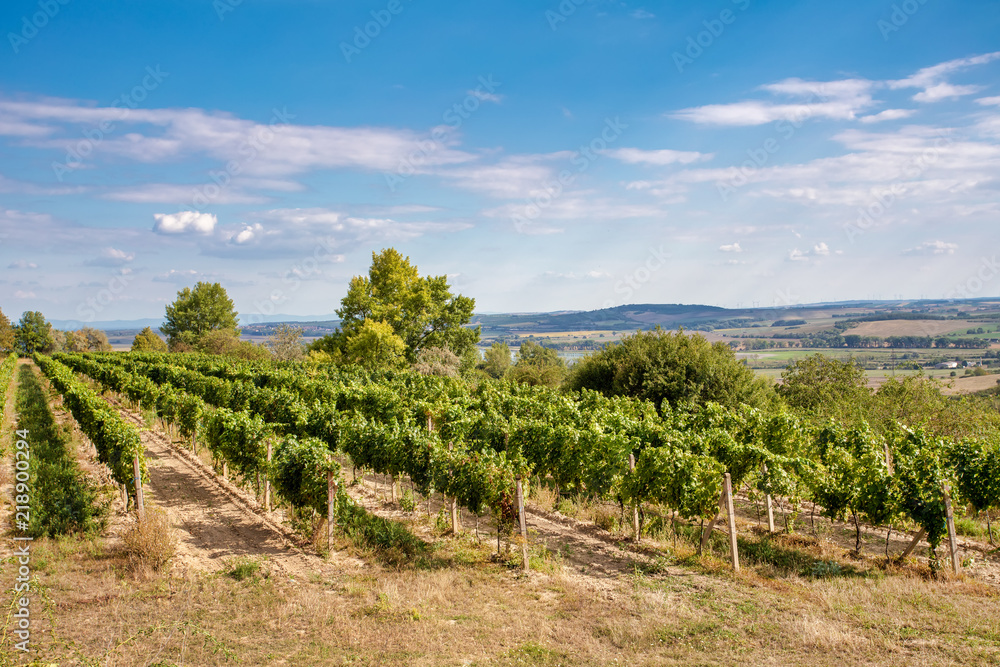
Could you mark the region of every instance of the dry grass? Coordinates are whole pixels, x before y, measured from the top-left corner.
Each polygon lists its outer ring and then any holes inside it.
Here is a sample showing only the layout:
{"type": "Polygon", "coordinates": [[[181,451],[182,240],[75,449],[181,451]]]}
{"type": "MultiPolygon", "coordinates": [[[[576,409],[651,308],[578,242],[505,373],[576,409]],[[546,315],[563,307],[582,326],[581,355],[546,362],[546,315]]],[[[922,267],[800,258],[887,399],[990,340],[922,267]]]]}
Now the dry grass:
{"type": "Polygon", "coordinates": [[[1000,606],[995,591],[970,583],[899,576],[770,579],[751,572],[736,577],[712,557],[665,575],[636,575],[595,582],[564,571],[528,576],[483,562],[468,566],[395,570],[373,565],[324,579],[293,581],[282,575],[240,577],[162,571],[138,578],[128,572],[127,563],[107,541],[40,541],[35,556],[42,593],[36,660],[114,665],[165,664],[540,665],[787,664],[836,665],[991,664],[1000,658],[1000,606]]]}
{"type": "Polygon", "coordinates": [[[962,320],[887,320],[885,321],[863,322],[845,331],[845,334],[886,337],[895,335],[902,336],[937,336],[957,331],[964,332],[968,327],[982,326],[982,322],[978,323],[962,320]]]}
{"type": "Polygon", "coordinates": [[[145,512],[145,519],[134,523],[125,531],[122,537],[125,555],[132,568],[137,572],[160,571],[170,560],[176,552],[176,541],[166,512],[156,507],[146,507],[145,512]]]}

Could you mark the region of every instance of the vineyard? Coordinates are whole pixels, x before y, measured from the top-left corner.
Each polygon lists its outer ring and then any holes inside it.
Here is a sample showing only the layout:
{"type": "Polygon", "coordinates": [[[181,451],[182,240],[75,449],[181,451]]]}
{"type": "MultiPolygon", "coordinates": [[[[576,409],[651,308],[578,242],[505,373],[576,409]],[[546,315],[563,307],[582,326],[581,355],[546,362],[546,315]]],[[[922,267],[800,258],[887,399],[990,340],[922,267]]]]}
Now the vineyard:
{"type": "Polygon", "coordinates": [[[151,411],[196,450],[200,442],[209,450],[218,469],[246,483],[264,484],[264,501],[270,508],[272,488],[278,502],[323,516],[346,505],[330,502],[331,489],[344,489],[340,461],[389,477],[395,498],[397,483],[406,478],[420,495],[442,494],[455,507],[492,515],[497,525],[512,531],[518,521],[517,480],[532,480],[555,489],[556,496],[573,494],[615,503],[634,512],[634,539],[641,539],[646,517],[667,515],[703,526],[702,545],[726,506],[722,499],[727,474],[735,492],[787,502],[792,507],[814,502],[825,516],[853,521],[860,543],[862,526],[912,526],[916,535],[905,556],[925,537],[932,566],[938,566],[938,549],[947,535],[952,507],[987,513],[1000,506],[1000,443],[981,439],[951,440],[901,426],[885,436],[867,428],[847,428],[835,423],[809,428],[788,412],[765,413],[745,406],[733,411],[711,403],[703,407],[659,405],[627,398],[608,398],[591,391],[573,394],[497,381],[484,381],[472,388],[459,379],[425,376],[411,372],[368,374],[335,370],[307,372],[304,367],[273,362],[240,362],[202,355],[136,353],[35,355],[126,494],[134,495],[134,468],[143,469],[138,437],[77,374],[151,411]]]}

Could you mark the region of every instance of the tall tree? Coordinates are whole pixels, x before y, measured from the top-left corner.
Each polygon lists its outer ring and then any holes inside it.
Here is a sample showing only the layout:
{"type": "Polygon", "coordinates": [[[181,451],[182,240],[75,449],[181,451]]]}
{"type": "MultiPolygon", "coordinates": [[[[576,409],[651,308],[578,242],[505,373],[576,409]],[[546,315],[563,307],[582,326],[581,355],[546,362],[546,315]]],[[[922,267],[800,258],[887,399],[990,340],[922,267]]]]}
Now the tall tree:
{"type": "Polygon", "coordinates": [[[15,345],[20,352],[30,355],[37,351],[44,352],[53,346],[52,329],[51,325],[39,311],[25,311],[17,326],[15,333],[15,345]]]}
{"type": "Polygon", "coordinates": [[[351,346],[350,339],[360,333],[365,323],[369,321],[388,325],[393,333],[404,342],[407,361],[414,363],[420,350],[433,347],[446,347],[459,357],[474,347],[479,338],[480,328],[468,328],[464,326],[471,320],[475,303],[474,299],[452,293],[446,276],[433,276],[421,277],[416,266],[394,249],[390,248],[374,254],[368,276],[356,276],[351,281],[348,292],[337,311],[347,347],[351,346]]]}
{"type": "Polygon", "coordinates": [[[566,370],[565,364],[554,349],[546,348],[531,340],[525,340],[519,350],[517,363],[510,369],[509,376],[516,381],[532,385],[541,385],[551,387],[557,387],[564,377],[566,370]]]}
{"type": "Polygon", "coordinates": [[[13,350],[15,345],[15,331],[10,321],[0,309],[0,352],[9,352],[13,350]]]}
{"type": "Polygon", "coordinates": [[[782,373],[781,381],[777,388],[778,392],[795,411],[818,422],[831,418],[851,424],[856,424],[869,417],[872,406],[872,393],[867,387],[867,379],[863,370],[854,359],[843,361],[820,354],[815,354],[791,362],[782,373]]]}
{"type": "Polygon", "coordinates": [[[281,324],[268,338],[264,344],[276,359],[285,361],[302,359],[305,354],[305,347],[301,341],[303,329],[286,324],[281,324]]]}
{"type": "Polygon", "coordinates": [[[167,352],[167,343],[149,327],[147,326],[136,335],[132,344],[131,351],[136,352],[167,352]]]}
{"type": "Polygon", "coordinates": [[[627,395],[650,400],[659,407],[665,399],[669,404],[717,402],[728,407],[735,407],[742,403],[758,406],[770,404],[775,398],[773,389],[767,380],[755,377],[753,371],[735,357],[735,353],[724,343],[711,343],[699,334],[688,335],[683,332],[668,332],[657,327],[652,331],[639,332],[586,357],[575,364],[566,383],[570,389],[592,389],[610,396],[627,395]]]}
{"type": "Polygon", "coordinates": [[[511,366],[511,353],[508,345],[504,342],[494,342],[491,346],[485,353],[485,358],[482,364],[482,368],[486,373],[495,378],[502,378],[507,373],[511,366]]]}
{"type": "Polygon", "coordinates": [[[229,332],[235,337],[239,333],[237,328],[238,316],[233,303],[222,286],[218,283],[198,282],[193,289],[186,287],[177,293],[177,299],[171,304],[166,306],[165,322],[159,330],[167,336],[172,349],[177,342],[187,346],[196,346],[206,334],[215,331],[229,332]]]}

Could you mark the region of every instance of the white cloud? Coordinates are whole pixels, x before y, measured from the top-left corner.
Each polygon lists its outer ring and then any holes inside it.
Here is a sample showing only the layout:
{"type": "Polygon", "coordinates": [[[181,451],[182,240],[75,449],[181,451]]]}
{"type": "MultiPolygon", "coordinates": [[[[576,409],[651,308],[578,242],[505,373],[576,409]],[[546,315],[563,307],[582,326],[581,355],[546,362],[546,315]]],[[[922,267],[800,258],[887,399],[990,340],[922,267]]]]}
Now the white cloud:
{"type": "Polygon", "coordinates": [[[673,114],[673,117],[697,123],[733,126],[752,126],[783,120],[800,122],[810,118],[826,118],[840,120],[854,120],[859,113],[873,105],[871,91],[877,86],[876,82],[860,79],[851,79],[822,82],[789,79],[778,83],[765,85],[760,88],[770,93],[801,99],[800,102],[778,104],[766,101],[750,100],[727,104],[717,104],[683,109],[673,114]]]}
{"type": "Polygon", "coordinates": [[[986,97],[975,100],[977,104],[983,105],[996,106],[1000,106],[1000,96],[996,96],[992,97],[986,97]]]}
{"type": "Polygon", "coordinates": [[[154,214],[155,223],[152,231],[162,234],[181,234],[186,233],[211,234],[214,230],[217,223],[217,218],[214,214],[202,213],[195,211],[185,211],[174,214],[154,214]]]}
{"type": "Polygon", "coordinates": [[[466,93],[482,101],[487,101],[499,104],[502,102],[503,96],[495,93],[490,93],[480,89],[475,89],[467,91],[466,93]]]}
{"type": "Polygon", "coordinates": [[[788,256],[788,260],[793,261],[808,261],[807,256],[803,252],[796,248],[791,250],[788,256]]]}
{"type": "Polygon", "coordinates": [[[14,293],[14,297],[18,299],[23,299],[36,298],[36,294],[34,292],[30,291],[16,290],[14,293]]]}
{"type": "Polygon", "coordinates": [[[181,283],[189,283],[196,277],[207,277],[196,270],[180,270],[172,269],[167,272],[153,277],[151,281],[158,282],[181,283]]]}
{"type": "Polygon", "coordinates": [[[232,235],[229,240],[233,243],[239,245],[247,244],[260,239],[265,233],[263,226],[258,223],[251,225],[244,225],[241,231],[232,235]]]}
{"type": "Polygon", "coordinates": [[[643,9],[637,9],[630,12],[629,16],[633,18],[642,20],[655,18],[655,15],[650,12],[643,9]]]}
{"type": "Polygon", "coordinates": [[[925,242],[915,247],[906,249],[902,251],[902,255],[919,256],[950,255],[954,254],[959,245],[938,240],[925,242]]]}
{"type": "Polygon", "coordinates": [[[25,260],[16,260],[8,265],[7,269],[30,270],[37,269],[38,265],[33,262],[29,262],[25,260]]]}
{"type": "Polygon", "coordinates": [[[975,66],[988,63],[1000,57],[1000,51],[972,57],[956,59],[921,69],[911,76],[904,79],[885,82],[890,89],[923,88],[921,92],[916,94],[913,99],[919,102],[934,102],[943,99],[973,94],[982,88],[978,86],[954,86],[947,83],[945,79],[949,74],[975,66]]]}
{"type": "Polygon", "coordinates": [[[927,103],[974,94],[983,89],[983,86],[973,85],[956,85],[945,83],[941,83],[930,86],[913,97],[914,101],[927,103]]]}
{"type": "Polygon", "coordinates": [[[661,166],[678,163],[687,164],[711,159],[714,154],[706,154],[698,152],[669,150],[671,149],[645,150],[634,148],[622,148],[605,151],[605,154],[627,164],[636,164],[640,163],[661,166]]]}
{"type": "Polygon", "coordinates": [[[737,253],[744,252],[738,241],[737,243],[723,245],[719,246],[719,250],[725,252],[733,252],[737,253]]]}
{"type": "Polygon", "coordinates": [[[85,261],[86,265],[93,266],[120,267],[134,260],[136,253],[129,253],[112,247],[108,247],[103,249],[98,257],[85,261]]]}
{"type": "Polygon", "coordinates": [[[825,242],[821,242],[813,248],[813,255],[826,256],[830,254],[830,250],[825,242]]]}
{"type": "Polygon", "coordinates": [[[111,200],[135,203],[165,203],[183,205],[191,205],[199,199],[208,199],[206,192],[214,193],[210,202],[215,205],[248,203],[259,204],[269,202],[269,198],[247,193],[235,187],[217,188],[211,183],[212,190],[207,190],[210,182],[205,183],[185,185],[179,184],[153,183],[138,186],[116,189],[104,194],[103,198],[111,200]]]}
{"type": "Polygon", "coordinates": [[[874,123],[901,119],[909,117],[916,113],[912,110],[900,109],[888,109],[872,115],[860,117],[859,120],[863,123],[874,123]]]}

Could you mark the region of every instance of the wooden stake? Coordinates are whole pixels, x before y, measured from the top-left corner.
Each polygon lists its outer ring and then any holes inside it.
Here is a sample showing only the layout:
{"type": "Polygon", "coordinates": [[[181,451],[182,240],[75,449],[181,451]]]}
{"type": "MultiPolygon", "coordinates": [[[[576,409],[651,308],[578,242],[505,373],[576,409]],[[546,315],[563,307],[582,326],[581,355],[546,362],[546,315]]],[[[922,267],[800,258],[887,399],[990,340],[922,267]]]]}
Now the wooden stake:
{"type": "Polygon", "coordinates": [[[726,498],[726,508],[728,516],[730,549],[732,564],[735,572],[740,572],[735,517],[732,493],[731,476],[727,471],[724,476],[724,488],[723,492],[726,498]]]}
{"type": "Polygon", "coordinates": [[[328,471],[328,541],[328,551],[332,554],[334,531],[336,524],[336,511],[335,504],[338,484],[336,476],[333,471],[328,471]]]}
{"type": "MultiPolygon", "coordinates": [[[[638,505],[633,505],[633,538],[636,543],[640,543],[640,526],[638,505]]],[[[629,459],[629,465],[630,473],[634,474],[636,465],[635,462],[635,456],[633,452],[630,452],[629,459]]]]}
{"type": "Polygon", "coordinates": [[[134,482],[136,505],[138,519],[141,521],[145,520],[144,503],[142,483],[140,458],[137,453],[133,459],[134,477],[134,482]]]}
{"type": "Polygon", "coordinates": [[[925,538],[927,533],[926,529],[922,528],[916,535],[904,551],[897,560],[901,561],[908,557],[916,547],[921,540],[925,538]]]}
{"type": "Polygon", "coordinates": [[[950,486],[946,484],[944,487],[944,499],[946,514],[946,520],[948,533],[950,554],[952,563],[952,569],[954,574],[958,575],[961,569],[961,565],[958,556],[958,549],[957,538],[952,507],[950,497],[950,486]]]}
{"type": "Polygon", "coordinates": [[[516,481],[516,491],[522,546],[523,569],[527,572],[529,569],[529,561],[527,535],[524,507],[522,484],[521,476],[517,476],[516,481]]]}
{"type": "MultiPolygon", "coordinates": [[[[768,531],[773,534],[775,532],[774,519],[773,504],[771,495],[769,493],[765,495],[768,523],[768,531]]],[[[766,475],[767,471],[767,467],[766,464],[762,464],[762,470],[766,475]]]]}
{"type": "Polygon", "coordinates": [[[452,529],[453,535],[459,535],[461,528],[460,524],[459,511],[457,501],[457,497],[451,497],[450,506],[452,529]]]}
{"type": "MultiPolygon", "coordinates": [[[[264,476],[264,503],[266,512],[271,512],[271,487],[268,470],[264,476]]],[[[272,442],[268,439],[267,444],[266,457],[269,469],[272,461],[273,451],[273,447],[272,442]]]]}
{"type": "Polygon", "coordinates": [[[226,461],[223,461],[222,473],[223,479],[228,479],[228,465],[226,461]]]}
{"type": "Polygon", "coordinates": [[[396,479],[394,475],[390,474],[389,476],[391,488],[391,499],[392,503],[397,503],[397,490],[396,479]]]}

